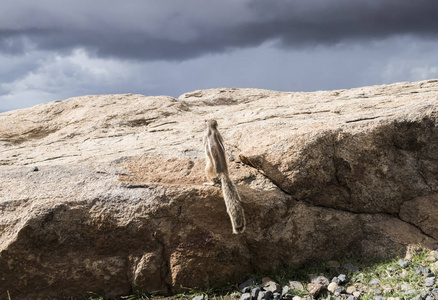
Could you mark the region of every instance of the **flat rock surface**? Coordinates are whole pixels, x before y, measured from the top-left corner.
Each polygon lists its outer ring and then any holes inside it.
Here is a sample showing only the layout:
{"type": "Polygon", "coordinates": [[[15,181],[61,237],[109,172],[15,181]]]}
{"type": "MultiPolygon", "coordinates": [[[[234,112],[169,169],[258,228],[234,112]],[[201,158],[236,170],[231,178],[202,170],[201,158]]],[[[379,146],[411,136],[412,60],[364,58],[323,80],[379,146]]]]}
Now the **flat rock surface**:
{"type": "Polygon", "coordinates": [[[185,94],[176,99],[164,96],[150,97],[129,94],[78,97],[0,114],[0,298],[5,298],[9,290],[12,299],[33,299],[40,297],[84,296],[90,290],[110,297],[128,293],[138,285],[150,292],[172,293],[190,287],[213,285],[236,279],[245,274],[274,268],[282,263],[299,264],[314,259],[329,259],[344,252],[373,257],[402,253],[409,243],[418,243],[431,247],[437,244],[438,186],[438,80],[308,93],[290,93],[251,89],[223,89],[203,90],[185,94]],[[235,159],[229,162],[231,175],[241,195],[247,221],[247,231],[241,235],[233,235],[219,187],[204,186],[204,163],[202,141],[205,119],[217,119],[228,154],[235,159]]]}

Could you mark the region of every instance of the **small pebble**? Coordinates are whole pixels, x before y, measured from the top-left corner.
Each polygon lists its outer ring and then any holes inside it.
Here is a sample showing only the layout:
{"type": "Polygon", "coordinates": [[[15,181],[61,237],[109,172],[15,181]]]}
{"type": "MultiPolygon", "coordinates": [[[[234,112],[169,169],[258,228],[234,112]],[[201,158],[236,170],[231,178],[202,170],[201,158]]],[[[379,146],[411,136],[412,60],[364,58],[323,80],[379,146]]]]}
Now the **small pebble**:
{"type": "Polygon", "coordinates": [[[308,290],[310,294],[311,294],[313,298],[316,298],[326,287],[323,285],[315,283],[309,283],[308,286],[308,290]]]}
{"type": "Polygon", "coordinates": [[[380,284],[380,280],[376,278],[374,278],[370,280],[368,284],[371,286],[379,286],[380,284]]]}
{"type": "Polygon", "coordinates": [[[391,272],[395,272],[397,269],[397,267],[393,266],[391,266],[386,269],[391,272]]]}
{"type": "Polygon", "coordinates": [[[385,300],[388,298],[380,296],[379,296],[375,296],[374,295],[373,300],[385,300]]]}
{"type": "Polygon", "coordinates": [[[425,280],[425,286],[428,287],[432,287],[435,283],[435,277],[427,277],[425,280]]]}
{"type": "Polygon", "coordinates": [[[251,294],[249,293],[245,293],[241,295],[240,300],[250,300],[251,298],[251,294]]]}
{"type": "Polygon", "coordinates": [[[338,284],[335,282],[331,282],[328,286],[327,288],[329,292],[330,290],[331,294],[332,292],[333,294],[338,287],[338,284]]]}
{"type": "Polygon", "coordinates": [[[409,266],[409,262],[405,260],[401,259],[398,261],[398,265],[403,268],[407,268],[409,266]]]}
{"type": "Polygon", "coordinates": [[[338,280],[339,278],[341,284],[344,284],[348,282],[349,281],[348,277],[344,274],[340,274],[338,277],[338,280]]]}
{"type": "Polygon", "coordinates": [[[382,287],[383,289],[383,293],[391,293],[393,292],[393,288],[389,285],[387,284],[382,287]]]}
{"type": "Polygon", "coordinates": [[[355,296],[351,295],[349,296],[348,296],[347,300],[357,300],[357,298],[355,296]]]}
{"type": "Polygon", "coordinates": [[[251,292],[252,299],[257,299],[258,297],[259,292],[261,291],[260,287],[256,287],[252,289],[251,292]]]}
{"type": "Polygon", "coordinates": [[[281,290],[281,286],[277,283],[271,280],[263,283],[262,288],[266,291],[276,292],[280,292],[281,290]]]}
{"type": "Polygon", "coordinates": [[[406,293],[405,291],[405,295],[409,296],[414,294],[418,292],[414,289],[410,290],[409,289],[406,293]]]}
{"type": "Polygon", "coordinates": [[[36,166],[34,166],[33,171],[35,172],[39,171],[39,168],[36,166]]]}
{"type": "Polygon", "coordinates": [[[438,295],[438,288],[434,288],[431,292],[432,294],[437,295],[438,295]]]}
{"type": "Polygon", "coordinates": [[[353,294],[356,290],[357,289],[353,286],[349,286],[348,288],[347,286],[346,293],[349,294],[353,294]]]}
{"type": "Polygon", "coordinates": [[[266,299],[271,299],[273,295],[273,292],[271,291],[266,291],[264,297],[262,299],[268,300],[266,299]]]}
{"type": "Polygon", "coordinates": [[[311,280],[312,283],[319,284],[324,286],[328,286],[330,282],[330,281],[327,277],[323,276],[316,276],[318,277],[313,277],[311,280]]]}
{"type": "Polygon", "coordinates": [[[373,294],[376,295],[381,295],[382,293],[380,289],[375,289],[374,291],[373,289],[373,294]]]}
{"type": "Polygon", "coordinates": [[[260,291],[258,295],[257,300],[261,300],[265,299],[265,296],[266,292],[262,291],[260,291]]]}
{"type": "Polygon", "coordinates": [[[304,286],[300,283],[302,282],[296,281],[289,281],[289,285],[292,290],[300,290],[300,291],[304,290],[304,286]]]}
{"type": "Polygon", "coordinates": [[[416,274],[418,274],[427,275],[431,273],[431,271],[428,267],[420,266],[416,266],[415,269],[414,268],[416,274]]]}
{"type": "Polygon", "coordinates": [[[192,300],[204,300],[205,298],[205,296],[203,295],[199,295],[194,297],[193,296],[192,300]]]}
{"type": "Polygon", "coordinates": [[[341,280],[337,277],[334,277],[332,280],[332,282],[338,284],[338,285],[341,284],[341,280]]]}
{"type": "Polygon", "coordinates": [[[282,294],[284,295],[288,293],[290,290],[291,292],[291,288],[288,286],[284,286],[282,289],[282,294]]]}
{"type": "Polygon", "coordinates": [[[430,262],[437,261],[438,259],[438,250],[434,250],[432,251],[431,251],[426,259],[428,261],[432,261],[430,262]]]}
{"type": "Polygon", "coordinates": [[[339,286],[335,289],[334,294],[336,296],[338,296],[345,293],[346,292],[344,287],[340,286],[339,286]]]}

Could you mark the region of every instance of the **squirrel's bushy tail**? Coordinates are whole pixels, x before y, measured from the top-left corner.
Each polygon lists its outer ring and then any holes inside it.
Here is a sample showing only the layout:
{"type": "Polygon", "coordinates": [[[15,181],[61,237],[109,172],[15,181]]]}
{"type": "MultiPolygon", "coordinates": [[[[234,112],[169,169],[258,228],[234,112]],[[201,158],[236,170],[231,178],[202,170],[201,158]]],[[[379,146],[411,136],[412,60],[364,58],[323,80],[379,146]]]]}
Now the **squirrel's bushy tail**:
{"type": "Polygon", "coordinates": [[[245,229],[245,220],[244,211],[241,204],[241,200],[235,185],[229,177],[224,174],[221,178],[221,183],[223,196],[226,204],[227,212],[231,220],[233,231],[234,234],[243,233],[245,229]]]}

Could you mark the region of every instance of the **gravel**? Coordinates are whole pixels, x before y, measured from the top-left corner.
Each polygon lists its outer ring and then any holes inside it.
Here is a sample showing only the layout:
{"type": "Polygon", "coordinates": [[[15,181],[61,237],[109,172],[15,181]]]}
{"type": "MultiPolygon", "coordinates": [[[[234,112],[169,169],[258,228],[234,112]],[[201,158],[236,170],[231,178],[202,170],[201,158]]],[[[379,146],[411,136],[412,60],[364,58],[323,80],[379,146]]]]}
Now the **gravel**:
{"type": "MultiPolygon", "coordinates": [[[[348,271],[349,277],[341,272],[331,280],[325,274],[309,275],[309,281],[305,282],[296,281],[291,278],[288,285],[281,286],[278,282],[270,278],[264,278],[262,283],[251,278],[238,286],[242,293],[239,300],[265,300],[269,299],[280,300],[359,300],[363,298],[377,300],[403,300],[407,299],[418,300],[438,300],[438,261],[433,260],[437,253],[435,249],[423,263],[401,259],[389,266],[384,266],[379,273],[367,273],[365,269],[359,274],[360,268],[352,264],[345,264],[341,267],[348,271]],[[389,278],[399,279],[395,282],[386,280],[389,278]],[[367,277],[371,275],[376,277],[367,277]]],[[[342,270],[339,266],[334,270],[342,270]]]]}
{"type": "MultiPolygon", "coordinates": [[[[422,300],[438,300],[438,287],[435,277],[426,277],[431,274],[429,269],[422,268],[414,268],[413,271],[424,276],[424,288],[420,290],[407,283],[402,283],[393,288],[388,284],[383,284],[380,278],[371,278],[367,285],[357,284],[349,284],[349,280],[345,274],[340,274],[332,279],[328,286],[324,286],[330,281],[325,276],[311,277],[311,280],[316,283],[300,283],[296,281],[289,281],[290,285],[283,286],[281,292],[268,290],[274,285],[265,283],[254,287],[256,281],[251,279],[239,285],[239,289],[247,291],[241,295],[240,300],[266,300],[270,299],[279,300],[310,300],[314,299],[329,300],[359,300],[367,294],[371,295],[373,300],[399,300],[403,299],[422,300]],[[395,291],[404,296],[398,297],[386,297],[384,296],[391,293],[395,291]],[[320,287],[324,293],[316,292],[316,287],[320,287]],[[307,285],[307,289],[301,290],[295,288],[302,287],[307,285]],[[304,296],[303,293],[309,293],[304,296]]],[[[204,300],[198,298],[193,300],[204,300]]]]}

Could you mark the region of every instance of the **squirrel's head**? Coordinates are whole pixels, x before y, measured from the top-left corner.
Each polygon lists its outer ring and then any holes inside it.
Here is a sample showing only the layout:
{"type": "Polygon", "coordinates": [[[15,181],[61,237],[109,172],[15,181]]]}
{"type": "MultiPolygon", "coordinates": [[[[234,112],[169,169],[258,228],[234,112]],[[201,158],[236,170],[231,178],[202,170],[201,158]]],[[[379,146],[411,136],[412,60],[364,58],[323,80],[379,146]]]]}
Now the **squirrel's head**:
{"type": "Polygon", "coordinates": [[[207,128],[211,128],[216,129],[218,124],[217,125],[217,121],[212,119],[210,120],[205,120],[205,121],[207,128]]]}

